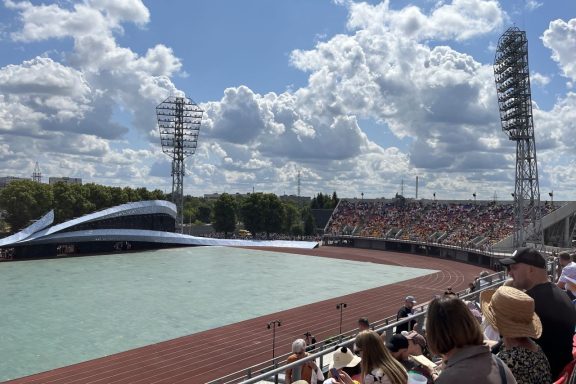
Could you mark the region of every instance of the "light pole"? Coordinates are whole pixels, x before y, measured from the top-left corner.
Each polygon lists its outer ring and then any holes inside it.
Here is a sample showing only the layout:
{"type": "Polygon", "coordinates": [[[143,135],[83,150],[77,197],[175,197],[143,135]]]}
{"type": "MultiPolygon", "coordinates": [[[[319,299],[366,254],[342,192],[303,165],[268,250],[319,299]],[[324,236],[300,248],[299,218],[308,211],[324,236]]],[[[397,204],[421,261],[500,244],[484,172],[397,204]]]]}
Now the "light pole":
{"type": "Polygon", "coordinates": [[[476,193],[474,191],[473,195],[474,201],[476,204],[476,193]]]}
{"type": "Polygon", "coordinates": [[[267,325],[267,329],[271,329],[271,327],[273,331],[272,346],[272,353],[273,361],[275,358],[275,340],[276,326],[280,327],[281,325],[281,321],[279,320],[272,320],[274,321],[270,321],[267,325]]]}
{"type": "Polygon", "coordinates": [[[554,196],[553,191],[551,191],[550,193],[549,191],[549,195],[551,198],[551,205],[552,209],[554,209],[553,194],[554,196]]]}
{"type": "Polygon", "coordinates": [[[361,192],[361,200],[363,201],[364,194],[365,193],[361,192]]]}
{"type": "Polygon", "coordinates": [[[343,302],[342,302],[338,304],[337,303],[336,309],[340,310],[339,330],[339,334],[341,338],[342,330],[343,310],[343,309],[347,307],[347,304],[343,302]]]}
{"type": "MultiPolygon", "coordinates": [[[[274,321],[270,321],[267,325],[267,329],[271,329],[271,327],[273,331],[272,346],[272,362],[273,368],[271,369],[276,369],[275,352],[275,340],[276,326],[280,327],[281,325],[281,321],[279,320],[272,320],[274,321]]],[[[277,384],[278,382],[278,375],[276,374],[275,376],[274,383],[277,384]]]]}

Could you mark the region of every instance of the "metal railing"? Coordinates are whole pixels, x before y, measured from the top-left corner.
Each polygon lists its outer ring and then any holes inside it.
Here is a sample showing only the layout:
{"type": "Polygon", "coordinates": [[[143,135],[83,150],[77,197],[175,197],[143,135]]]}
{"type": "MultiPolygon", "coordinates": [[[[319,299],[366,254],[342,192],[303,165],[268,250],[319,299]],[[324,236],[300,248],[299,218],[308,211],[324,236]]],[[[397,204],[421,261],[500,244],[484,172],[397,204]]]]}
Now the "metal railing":
{"type": "MultiPolygon", "coordinates": [[[[318,351],[290,364],[285,364],[287,357],[293,353],[278,356],[273,360],[269,360],[247,368],[241,371],[235,372],[208,383],[211,384],[231,384],[235,383],[250,384],[265,381],[273,383],[283,382],[282,378],[284,373],[288,369],[299,366],[308,361],[319,361],[319,367],[324,368],[324,357],[333,352],[336,346],[344,346],[349,347],[353,345],[355,337],[358,331],[356,328],[316,344],[318,351]]],[[[415,307],[415,312],[413,316],[396,321],[396,315],[372,322],[371,328],[383,336],[387,342],[394,333],[395,327],[413,320],[416,320],[418,324],[424,324],[425,317],[427,313],[427,303],[422,305],[415,307]]],[[[503,284],[506,279],[506,273],[502,271],[483,277],[485,284],[474,291],[470,293],[463,291],[455,293],[462,299],[478,301],[478,297],[483,290],[496,288],[503,284]]]]}

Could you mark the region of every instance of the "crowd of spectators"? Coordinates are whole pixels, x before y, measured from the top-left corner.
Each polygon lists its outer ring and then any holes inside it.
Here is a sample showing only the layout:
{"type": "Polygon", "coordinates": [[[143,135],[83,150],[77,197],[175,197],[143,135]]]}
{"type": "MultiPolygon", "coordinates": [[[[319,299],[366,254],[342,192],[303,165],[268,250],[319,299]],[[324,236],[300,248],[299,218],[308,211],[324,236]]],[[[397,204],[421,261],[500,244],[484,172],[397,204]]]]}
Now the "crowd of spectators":
{"type": "MultiPolygon", "coordinates": [[[[514,226],[514,206],[510,203],[486,202],[451,202],[429,201],[411,201],[403,199],[396,199],[387,201],[341,200],[329,223],[326,233],[334,235],[353,235],[366,237],[391,238],[424,242],[434,242],[457,246],[476,247],[488,247],[512,234],[514,226]]],[[[551,205],[543,205],[543,216],[552,210],[551,205]]]]}
{"type": "MultiPolygon", "coordinates": [[[[491,286],[490,277],[483,272],[463,295],[476,293],[475,300],[464,300],[450,288],[427,304],[426,320],[421,324],[409,321],[404,323],[408,329],[397,327],[390,337],[371,330],[368,319],[360,318],[353,348],[336,347],[324,384],[388,383],[392,384],[425,383],[447,384],[458,383],[493,384],[508,383],[569,384],[575,379],[574,366],[576,362],[573,345],[576,323],[576,308],[566,293],[554,282],[561,279],[566,289],[576,289],[576,264],[572,264],[572,255],[563,255],[563,269],[558,280],[547,274],[547,259],[533,248],[519,248],[512,256],[499,262],[508,270],[508,279],[497,289],[491,286]]],[[[312,375],[316,365],[304,364],[297,384],[318,384],[322,375],[312,375]]],[[[413,296],[408,296],[398,315],[398,319],[413,315],[412,306],[416,300],[413,296]]],[[[297,350],[305,351],[305,341],[299,340],[297,350]]],[[[293,367],[287,373],[288,383],[295,372],[293,367]]],[[[299,360],[291,355],[289,363],[299,360]]]]}
{"type": "Polygon", "coordinates": [[[248,236],[237,233],[231,233],[225,234],[222,232],[212,232],[200,235],[203,237],[215,238],[224,239],[242,239],[265,240],[279,240],[302,241],[321,241],[321,235],[292,235],[273,233],[268,234],[264,232],[254,234],[254,235],[251,234],[248,236]]]}

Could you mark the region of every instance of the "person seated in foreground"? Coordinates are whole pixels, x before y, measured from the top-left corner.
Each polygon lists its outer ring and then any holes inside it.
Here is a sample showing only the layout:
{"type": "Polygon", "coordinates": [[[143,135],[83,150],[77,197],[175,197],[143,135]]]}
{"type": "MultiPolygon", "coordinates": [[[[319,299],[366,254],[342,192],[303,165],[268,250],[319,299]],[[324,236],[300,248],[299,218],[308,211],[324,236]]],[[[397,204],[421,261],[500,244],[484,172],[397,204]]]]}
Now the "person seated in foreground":
{"type": "Polygon", "coordinates": [[[353,353],[350,348],[344,347],[337,347],[336,351],[333,354],[333,361],[329,366],[328,378],[324,382],[324,384],[333,384],[342,382],[339,378],[344,377],[343,373],[346,373],[353,383],[360,383],[362,378],[361,373],[361,358],[353,353]],[[334,368],[338,371],[338,378],[334,378],[331,373],[334,368]]]}
{"type": "Polygon", "coordinates": [[[497,357],[492,355],[490,348],[483,343],[483,336],[479,324],[461,299],[451,295],[435,299],[429,304],[426,326],[428,345],[432,353],[441,355],[443,360],[443,368],[435,382],[439,384],[459,384],[463,383],[488,384],[516,383],[514,376],[508,367],[497,357]]]}
{"type": "Polygon", "coordinates": [[[538,339],[542,332],[542,325],[538,316],[534,311],[534,301],[531,297],[515,288],[503,286],[495,290],[489,290],[482,292],[480,296],[482,310],[490,324],[502,335],[503,345],[497,355],[511,370],[519,384],[529,384],[533,383],[548,384],[552,382],[549,362],[539,345],[531,339],[538,339]]]}
{"type": "MultiPolygon", "coordinates": [[[[307,383],[312,384],[312,377],[314,372],[318,377],[321,371],[314,361],[307,361],[298,366],[285,370],[285,383],[292,383],[299,380],[305,380],[307,383]]],[[[294,353],[287,358],[286,365],[310,355],[306,352],[306,341],[303,339],[297,339],[292,344],[292,352],[294,353]]]]}
{"type": "Polygon", "coordinates": [[[394,358],[403,365],[406,370],[409,371],[415,367],[415,363],[409,359],[409,354],[408,350],[409,346],[409,341],[404,335],[400,334],[394,334],[389,341],[385,344],[387,349],[394,358]]]}
{"type": "Polygon", "coordinates": [[[414,363],[414,367],[411,370],[427,378],[429,384],[433,383],[439,372],[439,368],[436,363],[433,362],[431,354],[428,349],[426,340],[424,336],[415,331],[408,332],[404,331],[401,335],[405,336],[409,343],[408,349],[409,359],[414,363]]]}
{"type": "Polygon", "coordinates": [[[506,267],[514,287],[521,290],[525,290],[526,294],[534,299],[536,313],[539,317],[542,324],[542,336],[535,341],[541,346],[549,361],[553,380],[558,376],[564,367],[572,361],[572,348],[574,332],[576,324],[576,311],[568,295],[555,284],[549,281],[546,258],[534,248],[518,248],[509,258],[500,259],[500,263],[506,267]]]}
{"type": "Polygon", "coordinates": [[[402,384],[406,384],[408,380],[408,376],[407,372],[404,368],[389,352],[380,336],[375,331],[363,331],[355,338],[355,343],[361,358],[362,376],[362,383],[367,384],[379,383],[402,384]]]}

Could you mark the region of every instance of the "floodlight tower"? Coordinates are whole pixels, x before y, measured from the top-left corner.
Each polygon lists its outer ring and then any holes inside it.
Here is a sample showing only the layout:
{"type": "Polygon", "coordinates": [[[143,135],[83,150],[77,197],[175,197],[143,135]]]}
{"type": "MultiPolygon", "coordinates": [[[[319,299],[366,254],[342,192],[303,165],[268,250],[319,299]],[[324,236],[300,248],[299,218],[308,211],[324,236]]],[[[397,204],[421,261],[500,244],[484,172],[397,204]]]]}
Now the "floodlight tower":
{"type": "Polygon", "coordinates": [[[170,96],[156,107],[156,112],[157,116],[162,148],[163,152],[172,158],[172,201],[177,207],[176,231],[182,233],[183,229],[183,180],[185,173],[185,168],[184,159],[189,156],[193,155],[196,151],[201,121],[203,112],[193,100],[183,97],[170,96]]]}
{"type": "Polygon", "coordinates": [[[528,60],[528,44],[525,31],[521,31],[516,27],[510,27],[499,39],[494,62],[494,71],[502,128],[507,134],[510,140],[516,141],[516,168],[514,202],[514,227],[513,244],[515,248],[525,245],[528,239],[537,244],[542,244],[542,237],[539,184],[532,110],[528,60]]]}

